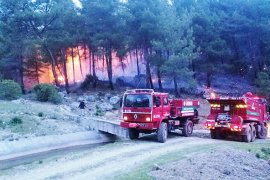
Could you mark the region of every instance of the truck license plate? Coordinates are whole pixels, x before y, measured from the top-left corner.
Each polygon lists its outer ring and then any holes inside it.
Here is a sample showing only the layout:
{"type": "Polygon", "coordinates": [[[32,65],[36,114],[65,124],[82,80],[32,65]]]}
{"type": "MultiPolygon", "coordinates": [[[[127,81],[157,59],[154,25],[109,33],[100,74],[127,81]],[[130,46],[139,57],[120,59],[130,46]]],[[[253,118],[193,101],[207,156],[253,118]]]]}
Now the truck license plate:
{"type": "Polygon", "coordinates": [[[147,124],[143,123],[139,123],[139,126],[142,127],[147,127],[147,124]]]}
{"type": "Polygon", "coordinates": [[[216,125],[216,127],[219,127],[228,128],[228,125],[222,125],[218,124],[220,125],[216,125]]]}

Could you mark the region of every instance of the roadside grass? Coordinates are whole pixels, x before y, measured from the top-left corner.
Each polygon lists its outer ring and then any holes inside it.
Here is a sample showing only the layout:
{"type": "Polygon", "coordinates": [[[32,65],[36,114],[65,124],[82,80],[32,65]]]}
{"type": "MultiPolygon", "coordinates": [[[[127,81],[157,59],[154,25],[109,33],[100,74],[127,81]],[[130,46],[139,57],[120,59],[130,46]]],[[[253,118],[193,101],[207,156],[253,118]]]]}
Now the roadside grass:
{"type": "Polygon", "coordinates": [[[15,116],[5,117],[5,118],[2,123],[4,125],[3,129],[9,129],[11,132],[20,134],[22,135],[32,133],[37,131],[38,130],[38,126],[39,124],[36,117],[33,117],[29,115],[21,115],[19,116],[15,116]]]}
{"type": "Polygon", "coordinates": [[[12,118],[9,122],[10,127],[11,126],[15,126],[23,123],[22,119],[18,117],[16,117],[12,118]]]}
{"type": "Polygon", "coordinates": [[[6,122],[2,120],[0,120],[0,130],[1,128],[4,129],[6,128],[6,122]]]}
{"type": "Polygon", "coordinates": [[[61,111],[56,111],[56,105],[55,105],[48,103],[32,102],[23,104],[19,103],[15,103],[11,101],[0,101],[0,116],[1,118],[1,114],[8,114],[13,115],[17,113],[26,114],[34,116],[37,116],[44,117],[45,113],[47,115],[52,115],[56,118],[61,117],[61,111]],[[42,109],[42,113],[41,111],[42,109]]]}
{"type": "Polygon", "coordinates": [[[255,154],[253,155],[263,159],[268,160],[270,159],[270,143],[259,143],[261,142],[248,143],[229,141],[221,141],[214,144],[208,145],[202,145],[191,148],[186,148],[179,151],[172,152],[162,156],[150,159],[145,163],[136,168],[131,171],[129,171],[116,177],[113,179],[130,180],[151,180],[155,179],[151,176],[147,174],[152,171],[153,165],[156,164],[159,166],[163,166],[169,163],[181,160],[189,157],[195,154],[203,152],[203,153],[208,152],[212,150],[218,149],[222,147],[234,147],[232,148],[243,150],[255,154]]]}
{"type": "MultiPolygon", "coordinates": [[[[252,143],[234,142],[227,142],[227,146],[230,146],[235,148],[236,149],[240,149],[251,152],[252,153],[257,157],[260,158],[267,160],[269,160],[270,158],[270,143],[262,142],[256,142],[257,140],[256,141],[252,143]]],[[[264,141],[265,140],[258,140],[260,141],[264,141]]]]}
{"type": "Polygon", "coordinates": [[[31,132],[36,131],[37,127],[37,122],[34,118],[30,118],[26,116],[21,117],[20,118],[22,121],[22,123],[20,123],[12,125],[7,126],[11,131],[11,132],[20,134],[25,135],[23,134],[33,133],[31,132]]]}
{"type": "Polygon", "coordinates": [[[160,166],[167,164],[171,162],[179,161],[180,159],[184,159],[189,157],[196,153],[198,153],[213,150],[218,148],[219,143],[217,144],[212,144],[202,145],[194,147],[186,148],[169,153],[168,154],[153,158],[150,159],[145,163],[134,169],[130,170],[130,171],[115,177],[115,178],[112,179],[129,180],[151,180],[155,179],[151,176],[147,174],[152,171],[153,165],[156,164],[160,166]]]}
{"type": "Polygon", "coordinates": [[[40,126],[42,120],[47,119],[62,120],[67,116],[57,109],[56,105],[51,104],[47,103],[33,102],[31,101],[23,103],[18,103],[10,101],[2,101],[1,99],[0,104],[0,130],[3,129],[9,130],[13,133],[17,133],[22,135],[27,134],[31,134],[35,133],[40,130],[39,129],[39,124],[40,126]]]}

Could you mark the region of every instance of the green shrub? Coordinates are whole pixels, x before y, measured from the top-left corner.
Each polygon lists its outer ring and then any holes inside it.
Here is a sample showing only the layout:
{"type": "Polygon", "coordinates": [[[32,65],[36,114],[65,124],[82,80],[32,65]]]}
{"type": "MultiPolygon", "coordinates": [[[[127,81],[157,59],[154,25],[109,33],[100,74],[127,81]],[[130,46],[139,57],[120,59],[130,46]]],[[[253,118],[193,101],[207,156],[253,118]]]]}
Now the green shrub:
{"type": "Polygon", "coordinates": [[[5,122],[4,122],[0,120],[0,128],[5,129],[6,127],[6,126],[5,122]]]}
{"type": "Polygon", "coordinates": [[[63,100],[61,96],[57,91],[56,93],[53,93],[50,97],[49,95],[49,100],[48,101],[53,103],[58,104],[62,102],[63,100]]]}
{"type": "Polygon", "coordinates": [[[261,148],[261,151],[266,155],[270,155],[270,148],[263,148],[265,147],[261,148]]]}
{"type": "Polygon", "coordinates": [[[80,88],[83,89],[87,89],[91,87],[96,80],[97,83],[98,79],[99,78],[95,78],[94,76],[88,74],[83,82],[81,83],[80,88]]]}
{"type": "Polygon", "coordinates": [[[11,100],[18,99],[22,94],[22,90],[19,84],[12,80],[1,80],[0,83],[0,99],[7,100],[11,100]]]}
{"type": "Polygon", "coordinates": [[[9,123],[9,125],[16,126],[14,125],[22,124],[23,123],[21,118],[17,117],[16,117],[12,118],[12,119],[9,123]]]}
{"type": "Polygon", "coordinates": [[[62,102],[62,98],[58,92],[55,86],[52,86],[54,85],[43,83],[45,84],[41,84],[34,86],[33,90],[36,95],[37,100],[43,102],[51,102],[57,104],[62,102]]]}
{"type": "Polygon", "coordinates": [[[105,113],[104,113],[100,107],[96,105],[96,110],[95,115],[98,116],[104,116],[105,113]]]}
{"type": "Polygon", "coordinates": [[[39,117],[43,117],[44,116],[43,112],[39,112],[38,115],[39,117]]]}

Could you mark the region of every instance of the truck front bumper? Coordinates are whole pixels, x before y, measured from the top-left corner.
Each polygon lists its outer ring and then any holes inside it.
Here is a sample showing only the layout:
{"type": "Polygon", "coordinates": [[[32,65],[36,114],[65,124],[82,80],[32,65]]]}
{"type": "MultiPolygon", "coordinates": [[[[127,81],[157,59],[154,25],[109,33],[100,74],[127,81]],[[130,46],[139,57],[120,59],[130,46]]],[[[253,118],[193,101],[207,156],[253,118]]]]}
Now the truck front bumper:
{"type": "Polygon", "coordinates": [[[155,130],[156,128],[154,124],[155,123],[142,123],[126,122],[121,122],[121,127],[126,128],[135,128],[141,130],[139,129],[144,130],[155,130]]]}

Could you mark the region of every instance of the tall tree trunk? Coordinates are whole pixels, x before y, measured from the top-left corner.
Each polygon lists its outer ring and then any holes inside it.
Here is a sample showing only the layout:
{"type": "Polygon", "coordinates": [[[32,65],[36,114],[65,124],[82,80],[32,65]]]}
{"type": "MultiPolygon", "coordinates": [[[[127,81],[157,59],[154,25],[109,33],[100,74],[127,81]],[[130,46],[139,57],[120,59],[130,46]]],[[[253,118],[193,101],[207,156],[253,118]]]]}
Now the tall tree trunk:
{"type": "Polygon", "coordinates": [[[63,66],[64,73],[65,87],[67,94],[68,94],[70,93],[69,84],[68,76],[67,71],[67,65],[66,67],[67,60],[66,51],[67,50],[63,49],[61,51],[61,59],[63,66]]]}
{"type": "Polygon", "coordinates": [[[135,51],[137,64],[137,74],[140,79],[140,72],[139,59],[138,54],[138,50],[136,47],[135,51]]]}
{"type": "Polygon", "coordinates": [[[195,65],[196,67],[195,62],[195,60],[192,60],[191,63],[193,74],[193,79],[196,79],[196,71],[195,73],[196,70],[195,65]]]}
{"type": "Polygon", "coordinates": [[[122,71],[123,71],[124,73],[125,69],[123,61],[123,57],[121,57],[123,56],[119,57],[119,60],[121,64],[122,71]]]}
{"type": "Polygon", "coordinates": [[[176,97],[179,97],[179,93],[178,89],[177,78],[175,75],[173,78],[174,85],[174,89],[176,97]]]}
{"type": "Polygon", "coordinates": [[[106,50],[106,62],[107,68],[108,78],[110,86],[110,89],[113,90],[114,90],[114,88],[112,78],[112,53],[111,49],[107,49],[109,50],[106,50]]]}
{"type": "Polygon", "coordinates": [[[21,51],[19,58],[19,69],[18,67],[19,71],[19,75],[20,83],[23,94],[25,94],[24,78],[23,65],[23,58],[22,53],[21,51]]]}
{"type": "Polygon", "coordinates": [[[92,53],[92,68],[94,81],[93,84],[93,88],[96,88],[97,84],[96,68],[95,65],[95,58],[93,50],[92,53]]]}
{"type": "MultiPolygon", "coordinates": [[[[89,50],[89,71],[90,75],[92,72],[91,68],[92,68],[91,62],[92,58],[91,53],[92,55],[92,50],[90,46],[88,46],[89,50]]],[[[86,63],[87,61],[87,53],[86,55],[87,49],[86,44],[84,44],[84,59],[86,63]]]]}
{"type": "Polygon", "coordinates": [[[74,51],[72,46],[71,50],[72,62],[73,76],[73,83],[75,84],[76,83],[75,78],[76,78],[75,75],[75,70],[74,57],[74,51]]]}
{"type": "Polygon", "coordinates": [[[81,61],[81,57],[80,53],[79,46],[77,46],[78,55],[79,59],[79,63],[80,67],[81,76],[83,79],[83,74],[81,61]]]}
{"type": "Polygon", "coordinates": [[[103,68],[104,70],[105,66],[106,57],[105,56],[107,55],[102,55],[103,68]]]}
{"type": "MultiPolygon", "coordinates": [[[[58,63],[56,66],[57,70],[58,69],[60,76],[64,78],[64,76],[62,72],[61,67],[60,68],[58,63]]],[[[58,75],[58,77],[59,77],[59,76],[58,75]]]]}
{"type": "Polygon", "coordinates": [[[166,59],[169,60],[170,55],[170,51],[168,49],[166,52],[166,59]]]}
{"type": "MultiPolygon", "coordinates": [[[[162,91],[163,91],[162,80],[161,79],[161,75],[160,66],[157,66],[157,72],[158,80],[159,90],[162,91]]],[[[156,55],[157,53],[162,60],[162,52],[161,51],[157,51],[156,53],[156,55]]]]}
{"type": "MultiPolygon", "coordinates": [[[[47,45],[48,44],[44,44],[45,51],[46,50],[49,54],[49,56],[51,60],[52,70],[53,75],[55,84],[57,86],[59,86],[58,76],[56,70],[56,60],[53,55],[52,51],[50,49],[47,45]]],[[[38,37],[38,38],[42,40],[42,38],[39,32],[38,31],[37,27],[36,29],[35,27],[33,23],[34,22],[30,22],[31,26],[33,29],[35,33],[38,37]]]]}
{"type": "Polygon", "coordinates": [[[147,88],[149,88],[154,89],[154,88],[151,75],[150,63],[149,59],[149,55],[148,48],[144,48],[144,56],[146,63],[146,76],[147,80],[146,84],[147,88]]]}
{"type": "Polygon", "coordinates": [[[158,78],[159,90],[162,91],[163,91],[163,88],[161,78],[161,74],[160,69],[161,68],[157,67],[157,74],[158,78]]]}
{"type": "Polygon", "coordinates": [[[35,61],[35,68],[36,74],[36,78],[38,85],[40,83],[39,80],[39,70],[38,63],[39,62],[35,61]]]}
{"type": "Polygon", "coordinates": [[[92,72],[92,62],[93,60],[92,55],[92,51],[89,51],[89,73],[91,76],[92,72]]]}
{"type": "Polygon", "coordinates": [[[52,68],[52,72],[54,77],[55,85],[58,86],[59,86],[58,76],[56,70],[56,60],[53,55],[52,51],[45,45],[46,46],[44,46],[46,50],[49,54],[51,61],[52,68]]]}
{"type": "Polygon", "coordinates": [[[129,57],[131,61],[132,58],[132,54],[133,53],[129,52],[129,57]]]}

